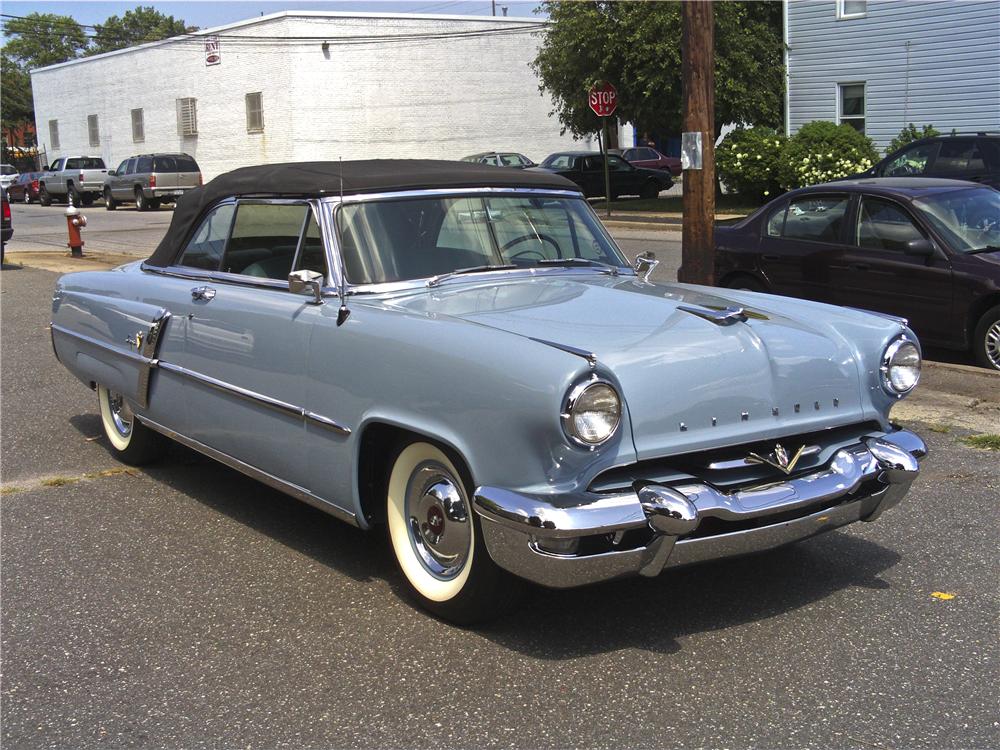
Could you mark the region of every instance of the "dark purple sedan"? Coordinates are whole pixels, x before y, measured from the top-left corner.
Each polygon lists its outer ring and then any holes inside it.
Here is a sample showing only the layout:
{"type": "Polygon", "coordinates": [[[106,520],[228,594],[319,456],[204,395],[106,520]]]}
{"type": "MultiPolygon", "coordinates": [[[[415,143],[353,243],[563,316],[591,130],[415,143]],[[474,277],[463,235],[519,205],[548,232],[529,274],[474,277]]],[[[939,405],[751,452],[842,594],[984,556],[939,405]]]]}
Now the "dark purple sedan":
{"type": "Polygon", "coordinates": [[[1000,371],[1000,191],[967,181],[923,178],[876,178],[835,182],[800,189],[781,196],[739,223],[715,229],[716,277],[720,286],[780,294],[903,316],[924,342],[942,348],[971,349],[981,365],[1000,371]]]}
{"type": "Polygon", "coordinates": [[[674,176],[680,175],[681,169],[681,162],[679,158],[666,156],[654,148],[645,146],[637,146],[626,150],[621,154],[624,159],[636,167],[656,169],[668,171],[674,176]]]}

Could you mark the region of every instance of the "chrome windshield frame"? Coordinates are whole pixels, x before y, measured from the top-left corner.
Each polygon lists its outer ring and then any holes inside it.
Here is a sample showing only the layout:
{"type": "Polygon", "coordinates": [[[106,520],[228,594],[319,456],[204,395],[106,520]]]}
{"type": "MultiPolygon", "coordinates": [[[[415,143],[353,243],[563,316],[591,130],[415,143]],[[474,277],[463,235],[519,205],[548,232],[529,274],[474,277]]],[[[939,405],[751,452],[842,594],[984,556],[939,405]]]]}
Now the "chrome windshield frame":
{"type": "MultiPolygon", "coordinates": [[[[599,230],[608,243],[618,251],[627,263],[627,256],[617,244],[591,206],[579,191],[552,189],[479,187],[470,188],[427,189],[371,193],[352,194],[341,196],[325,196],[319,201],[323,208],[321,222],[334,289],[324,290],[324,296],[338,295],[341,288],[346,296],[379,294],[428,289],[427,282],[430,276],[400,281],[366,284],[353,284],[346,279],[341,245],[336,220],[338,212],[343,205],[393,199],[439,197],[465,197],[479,195],[527,195],[578,199],[592,215],[599,230]]],[[[553,275],[607,275],[609,266],[552,266],[482,271],[448,278],[469,281],[481,280],[485,276],[492,278],[525,277],[529,278],[553,275]]],[[[619,275],[631,277],[635,273],[630,265],[616,267],[619,275]]]]}

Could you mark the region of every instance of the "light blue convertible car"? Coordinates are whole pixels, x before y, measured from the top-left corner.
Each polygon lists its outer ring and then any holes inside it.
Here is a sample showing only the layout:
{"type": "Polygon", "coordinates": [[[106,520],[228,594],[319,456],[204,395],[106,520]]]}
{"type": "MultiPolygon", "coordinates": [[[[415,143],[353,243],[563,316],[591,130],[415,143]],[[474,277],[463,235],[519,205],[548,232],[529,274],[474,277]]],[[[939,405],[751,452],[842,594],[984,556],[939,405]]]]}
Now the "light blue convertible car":
{"type": "Polygon", "coordinates": [[[558,176],[451,162],[373,161],[273,165],[236,170],[181,198],[168,233],[151,258],[106,272],[75,273],[60,278],[54,294],[52,336],[57,359],[96,393],[110,449],[134,465],[159,458],[169,437],[362,528],[385,527],[404,578],[421,604],[440,616],[463,624],[487,618],[512,605],[526,580],[550,587],[570,587],[772,548],[858,521],[873,521],[905,495],[926,452],[920,438],[889,423],[888,409],[917,385],[922,355],[904,320],[769,295],[649,282],[652,258],[627,261],[574,185],[558,176]]]}

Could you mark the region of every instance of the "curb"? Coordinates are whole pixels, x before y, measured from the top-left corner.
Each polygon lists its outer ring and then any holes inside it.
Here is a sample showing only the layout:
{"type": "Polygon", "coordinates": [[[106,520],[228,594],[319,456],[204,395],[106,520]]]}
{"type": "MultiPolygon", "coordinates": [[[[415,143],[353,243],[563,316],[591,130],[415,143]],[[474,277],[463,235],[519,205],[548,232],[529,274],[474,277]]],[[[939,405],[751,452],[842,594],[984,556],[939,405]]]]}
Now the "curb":
{"type": "Polygon", "coordinates": [[[998,388],[1000,385],[1000,371],[989,370],[982,367],[929,360],[923,360],[922,366],[931,370],[937,370],[959,374],[977,376],[996,379],[998,388]]]}

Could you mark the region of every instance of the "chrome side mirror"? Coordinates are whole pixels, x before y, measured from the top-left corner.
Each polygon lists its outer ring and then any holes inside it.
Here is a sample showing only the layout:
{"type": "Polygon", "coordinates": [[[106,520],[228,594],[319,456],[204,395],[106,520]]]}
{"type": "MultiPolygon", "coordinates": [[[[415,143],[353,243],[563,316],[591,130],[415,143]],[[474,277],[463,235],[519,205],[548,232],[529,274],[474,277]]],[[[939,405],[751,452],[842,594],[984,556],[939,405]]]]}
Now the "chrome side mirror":
{"type": "Polygon", "coordinates": [[[643,281],[648,281],[651,274],[659,262],[655,257],[653,252],[650,251],[637,255],[632,266],[637,276],[640,276],[643,281]]]}
{"type": "Polygon", "coordinates": [[[322,274],[311,270],[302,269],[302,270],[292,272],[288,276],[289,289],[292,293],[299,294],[312,292],[314,298],[311,304],[321,305],[325,302],[322,297],[322,290],[324,278],[322,274]]]}

